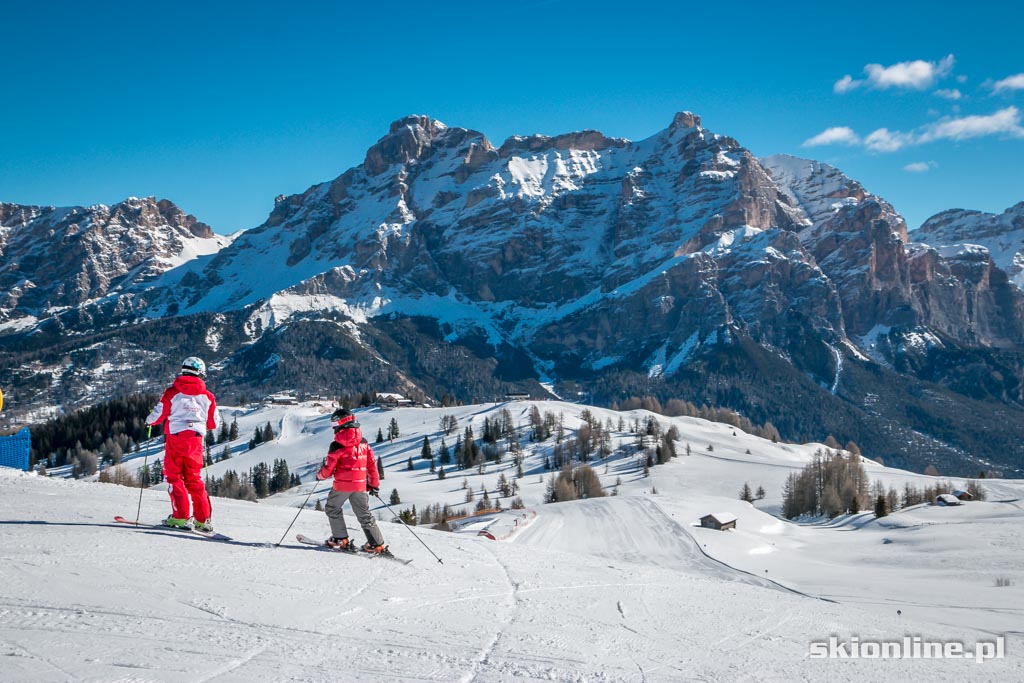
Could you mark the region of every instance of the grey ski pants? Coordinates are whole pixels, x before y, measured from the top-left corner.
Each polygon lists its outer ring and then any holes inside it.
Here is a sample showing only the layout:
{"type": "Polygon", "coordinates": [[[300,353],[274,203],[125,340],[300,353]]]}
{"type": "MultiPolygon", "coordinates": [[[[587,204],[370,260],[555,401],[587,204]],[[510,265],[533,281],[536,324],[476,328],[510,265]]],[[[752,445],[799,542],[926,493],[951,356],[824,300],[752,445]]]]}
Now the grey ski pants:
{"type": "Polygon", "coordinates": [[[343,506],[347,499],[351,505],[352,509],[368,541],[374,545],[384,545],[384,539],[369,508],[369,500],[367,492],[356,492],[338,491],[332,489],[327,498],[325,511],[330,523],[332,535],[339,538],[348,537],[348,530],[342,512],[343,506]]]}

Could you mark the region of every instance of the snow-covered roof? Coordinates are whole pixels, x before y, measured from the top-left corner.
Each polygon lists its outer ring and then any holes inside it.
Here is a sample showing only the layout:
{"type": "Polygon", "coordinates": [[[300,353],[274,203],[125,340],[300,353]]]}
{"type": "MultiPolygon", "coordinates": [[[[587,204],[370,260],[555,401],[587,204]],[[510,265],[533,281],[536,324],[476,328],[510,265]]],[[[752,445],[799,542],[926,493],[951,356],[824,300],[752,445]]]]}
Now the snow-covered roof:
{"type": "Polygon", "coordinates": [[[714,513],[704,516],[706,517],[710,517],[720,524],[725,524],[737,521],[736,515],[729,513],[720,512],[718,513],[714,513]]]}

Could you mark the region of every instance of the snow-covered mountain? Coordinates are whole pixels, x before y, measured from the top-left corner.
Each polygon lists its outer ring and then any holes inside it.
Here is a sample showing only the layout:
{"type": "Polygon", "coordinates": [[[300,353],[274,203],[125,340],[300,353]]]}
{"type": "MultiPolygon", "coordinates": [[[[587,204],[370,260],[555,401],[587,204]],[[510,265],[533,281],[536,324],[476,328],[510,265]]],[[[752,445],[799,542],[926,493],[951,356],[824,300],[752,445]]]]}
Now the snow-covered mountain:
{"type": "Polygon", "coordinates": [[[269,219],[207,257],[83,297],[79,304],[12,309],[4,343],[38,363],[17,383],[29,391],[25,402],[54,403],[58,389],[71,404],[91,400],[101,383],[93,370],[121,354],[187,346],[210,358],[236,392],[299,387],[320,392],[391,390],[422,396],[493,397],[509,390],[581,392],[608,403],[636,393],[729,406],[760,422],[771,420],[791,438],[821,438],[829,433],[883,446],[904,465],[940,450],[942,459],[1012,453],[1006,463],[1024,463],[1020,446],[981,439],[974,426],[998,404],[1024,425],[1024,295],[990,259],[971,266],[908,242],[905,223],[892,206],[831,166],[785,156],[757,159],[734,139],[705,129],[699,117],[683,111],[662,132],[636,142],[587,131],[555,136],[515,136],[496,147],[481,133],[415,115],[396,121],[358,166],[297,196],[279,197],[269,219]],[[948,412],[918,399],[932,390],[961,406],[948,412]],[[150,337],[145,349],[134,329],[150,337]],[[952,418],[955,429],[937,428],[952,418]]]}
{"type": "Polygon", "coordinates": [[[151,198],[131,198],[112,206],[71,207],[67,208],[26,206],[0,203],[0,285],[4,293],[0,305],[0,319],[13,321],[5,327],[31,327],[40,319],[87,309],[106,297],[119,297],[128,303],[137,295],[139,288],[167,271],[180,268],[200,257],[215,254],[231,242],[230,238],[216,235],[209,226],[186,214],[171,202],[151,198]]]}
{"type": "Polygon", "coordinates": [[[1017,286],[1024,288],[1024,201],[999,214],[995,214],[957,209],[946,211],[930,218],[917,230],[910,234],[911,240],[940,249],[940,253],[947,258],[974,253],[974,259],[978,259],[979,246],[984,248],[995,264],[1009,275],[1017,286]]]}
{"type": "MultiPolygon", "coordinates": [[[[870,512],[793,524],[777,516],[785,479],[808,463],[823,445],[773,443],[720,423],[549,401],[434,409],[362,410],[357,413],[368,438],[396,419],[401,436],[373,447],[385,464],[382,498],[397,490],[401,499],[393,512],[439,504],[466,508],[466,490],[496,498],[498,477],[515,480],[526,508],[485,515],[457,523],[458,533],[447,532],[380,524],[394,554],[414,560],[409,566],[333,554],[295,543],[294,533],[326,538],[329,528],[324,513],[313,509],[329,486],[312,478],[330,440],[329,409],[313,405],[223,409],[225,418],[238,420],[240,435],[231,458],[209,466],[213,478],[284,458],[303,484],[256,503],[213,498],[214,523],[232,541],[215,542],[182,532],[112,523],[115,514],[135,519],[139,489],[25,474],[0,468],[0,518],[3,522],[0,628],[6,681],[122,680],[479,681],[904,680],[908,678],[1018,681],[1022,670],[1020,616],[1024,609],[1020,481],[986,480],[987,500],[956,507],[914,506],[877,520],[870,512]],[[559,414],[567,439],[576,435],[587,413],[610,428],[612,455],[589,462],[612,497],[543,505],[555,437],[535,442],[524,437],[530,409],[559,414]],[[442,414],[478,433],[504,409],[520,427],[522,477],[511,458],[438,477],[419,456],[424,436],[438,449],[442,414]],[[1004,639],[1004,657],[977,663],[973,657],[954,659],[811,658],[810,642],[851,641],[957,641],[973,654],[977,642],[1004,639]],[[651,419],[678,430],[677,457],[643,475],[631,425],[651,419]],[[733,514],[738,528],[724,532],[699,527],[699,518],[710,513],[733,514]],[[269,421],[277,439],[247,451],[249,434],[269,421]],[[736,498],[744,482],[767,491],[753,506],[736,498]]],[[[900,490],[939,480],[865,461],[869,478],[900,490]]],[[[141,493],[141,521],[157,521],[169,512],[163,484],[141,493]]],[[[131,471],[161,455],[153,449],[134,455],[122,465],[131,471]]],[[[392,521],[393,513],[374,500],[378,519],[392,521]]],[[[346,520],[358,539],[356,520],[346,510],[346,520]]]]}

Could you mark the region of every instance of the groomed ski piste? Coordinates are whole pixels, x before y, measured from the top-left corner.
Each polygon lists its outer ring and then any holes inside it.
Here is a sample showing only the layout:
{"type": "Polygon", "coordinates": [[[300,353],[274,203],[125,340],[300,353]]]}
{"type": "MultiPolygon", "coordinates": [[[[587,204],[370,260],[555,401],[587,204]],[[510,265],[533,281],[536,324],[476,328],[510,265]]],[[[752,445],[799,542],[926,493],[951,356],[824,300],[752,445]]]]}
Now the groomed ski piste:
{"type": "MultiPolygon", "coordinates": [[[[377,501],[370,499],[391,550],[411,565],[322,551],[295,541],[296,533],[319,539],[330,535],[326,516],[312,507],[327,496],[328,484],[313,479],[331,437],[328,407],[316,405],[222,408],[222,416],[240,424],[231,459],[210,466],[212,477],[284,457],[303,485],[255,503],[212,498],[215,529],[232,540],[218,542],[195,534],[115,523],[116,514],[134,520],[141,492],[127,487],[0,470],[0,681],[789,681],[1024,680],[1024,481],[983,480],[988,499],[956,507],[916,506],[877,520],[871,512],[795,524],[779,517],[783,481],[809,461],[820,444],[774,444],[726,425],[693,418],[656,417],[664,427],[677,426],[679,456],[643,476],[627,426],[650,413],[613,411],[562,402],[517,402],[431,409],[358,410],[364,433],[386,465],[381,498],[397,489],[401,499],[394,511],[440,503],[473,508],[483,485],[494,499],[497,476],[516,474],[511,459],[436,477],[419,457],[424,435],[438,452],[441,415],[455,415],[459,426],[445,439],[450,450],[467,425],[481,438],[484,419],[507,407],[524,434],[531,406],[562,416],[568,436],[579,427],[582,410],[627,428],[613,433],[614,456],[590,461],[611,497],[544,505],[549,472],[542,465],[555,439],[535,445],[523,438],[524,458],[519,494],[527,508],[473,517],[455,533],[413,527],[422,544],[377,501]],[[965,645],[1005,638],[1003,659],[813,658],[810,645],[832,636],[842,641],[899,641],[906,637],[965,645]],[[737,516],[736,530],[700,529],[699,517],[719,511],[737,516]],[[251,434],[269,421],[278,437],[247,451],[251,434]],[[752,505],[737,499],[744,481],[768,494],[752,505]],[[391,442],[373,443],[394,417],[401,435],[391,442]],[[465,503],[464,481],[477,492],[473,503],[465,503]]],[[[142,492],[140,522],[157,523],[170,512],[164,484],[142,492]]],[[[865,463],[871,481],[923,486],[934,478],[865,463]]],[[[154,444],[124,462],[129,470],[162,455],[154,444]]],[[[354,539],[364,540],[347,507],[346,519],[354,539]]]]}

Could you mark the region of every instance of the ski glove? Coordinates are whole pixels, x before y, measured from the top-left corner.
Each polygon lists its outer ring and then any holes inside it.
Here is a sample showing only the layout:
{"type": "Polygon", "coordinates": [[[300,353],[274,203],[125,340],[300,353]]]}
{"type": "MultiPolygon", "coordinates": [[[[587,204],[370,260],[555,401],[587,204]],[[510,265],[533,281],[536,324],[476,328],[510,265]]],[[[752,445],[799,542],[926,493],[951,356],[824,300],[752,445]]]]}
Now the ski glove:
{"type": "Polygon", "coordinates": [[[372,487],[372,486],[368,488],[368,493],[373,496],[378,496],[379,492],[379,488],[377,487],[372,487]]]}

